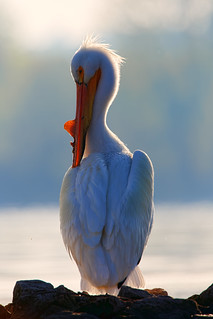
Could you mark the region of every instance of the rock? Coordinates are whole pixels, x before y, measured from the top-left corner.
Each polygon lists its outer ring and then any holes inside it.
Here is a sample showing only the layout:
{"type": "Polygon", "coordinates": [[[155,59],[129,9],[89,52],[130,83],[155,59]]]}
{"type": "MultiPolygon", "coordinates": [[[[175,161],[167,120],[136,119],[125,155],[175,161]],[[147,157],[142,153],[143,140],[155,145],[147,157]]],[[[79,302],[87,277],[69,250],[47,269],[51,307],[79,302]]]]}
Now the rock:
{"type": "Polygon", "coordinates": [[[139,289],[135,289],[127,286],[122,286],[118,295],[120,297],[136,300],[138,299],[142,299],[146,298],[151,297],[151,294],[148,292],[144,290],[139,289]]]}
{"type": "Polygon", "coordinates": [[[76,307],[78,295],[72,291],[62,286],[55,288],[50,284],[39,280],[32,280],[30,281],[18,281],[15,286],[13,294],[13,304],[14,308],[13,313],[11,319],[22,319],[29,318],[33,319],[44,318],[61,318],[66,318],[72,314],[72,310],[76,307]]]}
{"type": "Polygon", "coordinates": [[[168,296],[160,296],[158,297],[147,298],[141,301],[136,301],[132,306],[132,311],[137,318],[146,318],[153,319],[157,318],[162,319],[181,319],[190,318],[197,313],[200,313],[195,302],[191,300],[178,299],[174,299],[168,296]]]}
{"type": "Polygon", "coordinates": [[[209,315],[200,314],[202,315],[196,315],[192,318],[196,319],[200,319],[213,318],[213,315],[209,314],[209,315]]]}
{"type": "Polygon", "coordinates": [[[151,290],[145,290],[135,289],[125,286],[122,287],[118,297],[108,295],[92,296],[86,293],[76,293],[62,286],[55,288],[49,283],[38,280],[31,280],[27,281],[18,281],[14,288],[13,299],[13,303],[5,307],[0,307],[0,319],[66,319],[79,318],[96,319],[100,318],[105,319],[131,318],[150,319],[176,319],[201,318],[205,314],[210,314],[205,318],[209,318],[213,304],[212,293],[212,286],[201,294],[193,296],[188,299],[179,299],[170,297],[166,291],[160,288],[156,288],[151,290]]]}
{"type": "Polygon", "coordinates": [[[151,294],[157,296],[168,296],[168,292],[161,288],[155,288],[153,289],[145,289],[145,291],[149,292],[151,294]]]}
{"type": "Polygon", "coordinates": [[[96,315],[97,317],[112,318],[116,317],[117,314],[122,313],[125,307],[126,306],[124,302],[118,298],[114,296],[108,295],[101,295],[99,296],[89,296],[83,300],[80,300],[78,305],[75,309],[76,312],[80,313],[84,313],[96,315]]]}
{"type": "Polygon", "coordinates": [[[195,295],[189,298],[189,299],[193,300],[197,302],[202,313],[205,314],[213,314],[213,284],[209,287],[199,295],[195,295]]]}
{"type": "Polygon", "coordinates": [[[162,288],[146,289],[145,290],[132,288],[127,286],[122,286],[118,295],[120,297],[132,299],[138,300],[136,299],[141,299],[150,297],[154,295],[157,296],[168,296],[168,293],[163,289],[162,288]]]}
{"type": "Polygon", "coordinates": [[[202,319],[211,318],[212,319],[213,317],[213,315],[209,314],[211,315],[196,315],[192,318],[197,319],[202,319]]]}
{"type": "Polygon", "coordinates": [[[12,316],[11,315],[7,310],[6,307],[5,307],[2,305],[0,305],[0,319],[8,319],[12,316]]]}
{"type": "Polygon", "coordinates": [[[199,299],[199,303],[204,306],[211,306],[213,303],[213,284],[204,291],[200,294],[199,299]]]}

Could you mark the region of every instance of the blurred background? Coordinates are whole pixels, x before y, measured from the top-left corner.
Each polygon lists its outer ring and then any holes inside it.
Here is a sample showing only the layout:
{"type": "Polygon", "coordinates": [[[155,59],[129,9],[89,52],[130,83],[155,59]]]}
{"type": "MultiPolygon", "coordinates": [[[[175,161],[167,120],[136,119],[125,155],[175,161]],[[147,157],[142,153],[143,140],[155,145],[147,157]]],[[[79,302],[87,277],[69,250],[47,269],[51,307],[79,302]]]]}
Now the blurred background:
{"type": "Polygon", "coordinates": [[[108,114],[108,125],[127,145],[131,151],[142,149],[151,157],[155,170],[155,201],[160,202],[213,200],[213,131],[212,127],[213,111],[212,103],[213,99],[213,2],[206,0],[171,1],[167,0],[143,1],[84,1],[78,2],[66,0],[53,2],[46,0],[31,1],[1,0],[0,9],[0,150],[0,205],[43,203],[57,203],[62,179],[65,171],[71,163],[72,154],[69,142],[71,138],[63,129],[63,123],[75,117],[75,86],[69,72],[71,58],[80,45],[86,34],[98,34],[127,60],[121,71],[121,83],[119,93],[108,114]]]}
{"type": "MultiPolygon", "coordinates": [[[[177,227],[181,237],[188,230],[184,216],[189,210],[187,204],[193,203],[189,221],[192,237],[199,233],[199,227],[193,229],[191,221],[197,216],[204,216],[196,224],[203,228],[202,236],[209,230],[208,235],[203,243],[202,250],[210,239],[212,221],[212,205],[204,203],[213,201],[213,130],[212,126],[213,112],[213,2],[209,0],[101,0],[74,1],[70,0],[53,1],[47,0],[0,0],[0,190],[1,224],[4,229],[1,233],[2,267],[0,274],[5,280],[5,292],[9,288],[8,278],[15,280],[20,279],[18,272],[14,278],[14,267],[9,271],[8,265],[14,255],[12,240],[16,241],[25,230],[40,223],[34,210],[22,207],[54,207],[55,225],[59,225],[57,219],[59,194],[63,175],[72,162],[72,151],[69,143],[72,138],[63,130],[63,123],[75,117],[75,86],[69,71],[71,58],[87,34],[98,35],[122,56],[126,58],[126,63],[122,66],[120,90],[108,114],[108,125],[132,151],[139,149],[143,150],[151,157],[155,170],[155,201],[157,210],[166,212],[156,225],[156,250],[151,250],[156,257],[160,237],[164,240],[165,229],[158,227],[167,225],[167,231],[176,234],[172,227],[177,227]],[[166,224],[172,211],[174,219],[182,211],[182,221],[178,223],[175,219],[166,224]],[[30,213],[33,217],[24,229],[26,215],[30,213]],[[22,227],[15,228],[20,216],[24,217],[22,227]],[[7,207],[19,207],[18,211],[11,210],[7,207]],[[179,210],[175,208],[177,204],[181,205],[179,210]],[[163,203],[170,206],[164,209],[163,203]],[[193,208],[196,213],[193,218],[193,208]]],[[[21,247],[16,248],[15,262],[23,257],[21,247]]],[[[207,261],[211,253],[209,248],[205,255],[207,261]]],[[[33,234],[25,236],[23,240],[30,240],[33,234]]],[[[183,283],[176,273],[176,282],[183,283]]],[[[201,250],[196,252],[197,247],[193,246],[194,252],[200,255],[201,250]]],[[[44,232],[42,239],[43,243],[48,234],[44,232]]],[[[162,247],[171,242],[169,237],[162,247]]],[[[207,273],[204,266],[199,272],[207,273]]],[[[180,287],[180,296],[184,294],[180,287]]],[[[34,249],[30,246],[31,255],[34,249]]],[[[182,245],[188,245],[183,240],[182,245]]],[[[177,246],[181,242],[176,240],[177,246]]]]}

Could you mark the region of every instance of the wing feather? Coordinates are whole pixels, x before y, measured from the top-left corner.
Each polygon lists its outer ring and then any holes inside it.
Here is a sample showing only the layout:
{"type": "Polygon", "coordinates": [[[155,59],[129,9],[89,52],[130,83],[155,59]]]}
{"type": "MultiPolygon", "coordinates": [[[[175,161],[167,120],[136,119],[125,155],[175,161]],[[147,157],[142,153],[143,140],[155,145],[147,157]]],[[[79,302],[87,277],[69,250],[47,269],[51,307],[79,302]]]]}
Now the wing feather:
{"type": "MultiPolygon", "coordinates": [[[[142,254],[148,238],[151,228],[153,216],[153,180],[154,180],[152,163],[147,155],[141,151],[136,151],[132,159],[127,161],[123,167],[121,162],[117,168],[117,172],[126,178],[126,182],[124,181],[124,177],[121,177],[121,181],[113,184],[114,186],[112,194],[114,190],[114,205],[112,199],[108,198],[108,200],[112,206],[107,213],[107,220],[106,233],[103,240],[103,245],[110,252],[111,261],[115,266],[118,276],[118,282],[122,281],[136,266],[142,254]],[[116,203],[115,194],[118,194],[119,201],[116,203]],[[119,189],[121,193],[119,195],[119,189]]],[[[113,167],[113,176],[117,174],[113,167]]]]}
{"type": "Polygon", "coordinates": [[[98,272],[103,282],[106,282],[109,276],[109,272],[106,265],[106,261],[103,249],[100,245],[102,234],[106,219],[106,197],[108,182],[107,168],[101,154],[94,154],[83,160],[80,166],[73,169],[71,168],[67,171],[62,184],[60,199],[60,208],[61,230],[65,245],[70,254],[75,260],[83,277],[86,278],[92,278],[94,275],[94,260],[96,260],[96,265],[99,269],[98,272]],[[104,270],[101,273],[100,269],[104,270]]]}
{"type": "Polygon", "coordinates": [[[148,156],[144,152],[140,151],[135,151],[133,157],[132,164],[129,176],[127,188],[123,198],[123,201],[121,205],[122,217],[123,215],[125,221],[124,226],[121,230],[123,233],[123,237],[126,232],[129,243],[127,245],[129,252],[127,255],[126,263],[132,263],[132,262],[136,265],[142,254],[148,239],[151,230],[153,218],[153,203],[154,181],[154,173],[152,164],[148,156]]]}
{"type": "Polygon", "coordinates": [[[80,209],[79,213],[81,220],[82,225],[84,225],[86,220],[87,228],[89,234],[94,233],[101,233],[105,224],[106,214],[106,196],[108,184],[108,175],[106,166],[104,161],[101,156],[91,156],[82,161],[78,174],[76,181],[76,197],[80,205],[80,209]],[[82,187],[84,184],[84,188],[82,187]]]}

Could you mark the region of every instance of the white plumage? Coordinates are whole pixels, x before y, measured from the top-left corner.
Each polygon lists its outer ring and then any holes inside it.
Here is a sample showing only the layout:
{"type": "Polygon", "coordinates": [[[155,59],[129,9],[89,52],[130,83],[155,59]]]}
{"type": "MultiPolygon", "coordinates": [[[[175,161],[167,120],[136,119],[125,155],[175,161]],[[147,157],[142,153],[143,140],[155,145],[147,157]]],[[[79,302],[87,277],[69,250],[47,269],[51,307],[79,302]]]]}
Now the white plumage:
{"type": "MultiPolygon", "coordinates": [[[[60,199],[60,213],[61,231],[66,248],[77,264],[81,275],[81,288],[91,293],[104,293],[117,294],[119,289],[123,282],[128,285],[139,288],[144,286],[143,277],[139,269],[138,265],[151,230],[153,215],[153,168],[149,157],[142,151],[135,151],[133,155],[128,149],[106,125],[106,116],[108,108],[112,102],[118,90],[120,74],[120,64],[123,59],[105,45],[99,44],[91,39],[87,39],[75,54],[71,64],[71,71],[80,91],[84,86],[89,88],[90,82],[97,70],[100,70],[100,76],[97,81],[92,108],[91,120],[87,126],[83,142],[82,158],[66,172],[62,185],[60,199]]],[[[69,132],[75,138],[74,152],[77,152],[77,114],[76,120],[69,132]]],[[[80,120],[84,119],[84,115],[80,120]]]]}

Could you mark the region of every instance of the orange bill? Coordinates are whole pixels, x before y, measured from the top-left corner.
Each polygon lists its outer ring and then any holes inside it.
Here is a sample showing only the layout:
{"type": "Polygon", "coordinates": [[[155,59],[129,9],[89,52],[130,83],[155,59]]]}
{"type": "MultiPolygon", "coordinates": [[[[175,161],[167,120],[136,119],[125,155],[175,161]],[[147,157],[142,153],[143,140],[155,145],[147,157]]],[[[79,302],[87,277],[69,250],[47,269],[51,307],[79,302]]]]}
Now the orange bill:
{"type": "Polygon", "coordinates": [[[79,166],[84,153],[86,136],[92,117],[93,105],[98,83],[100,79],[101,74],[101,70],[99,69],[95,72],[94,76],[89,80],[88,84],[84,84],[84,71],[82,67],[79,67],[79,82],[76,83],[77,100],[76,107],[76,116],[75,120],[69,121],[64,124],[64,129],[67,130],[70,135],[74,138],[74,142],[71,144],[73,148],[73,160],[72,167],[79,166]]]}

